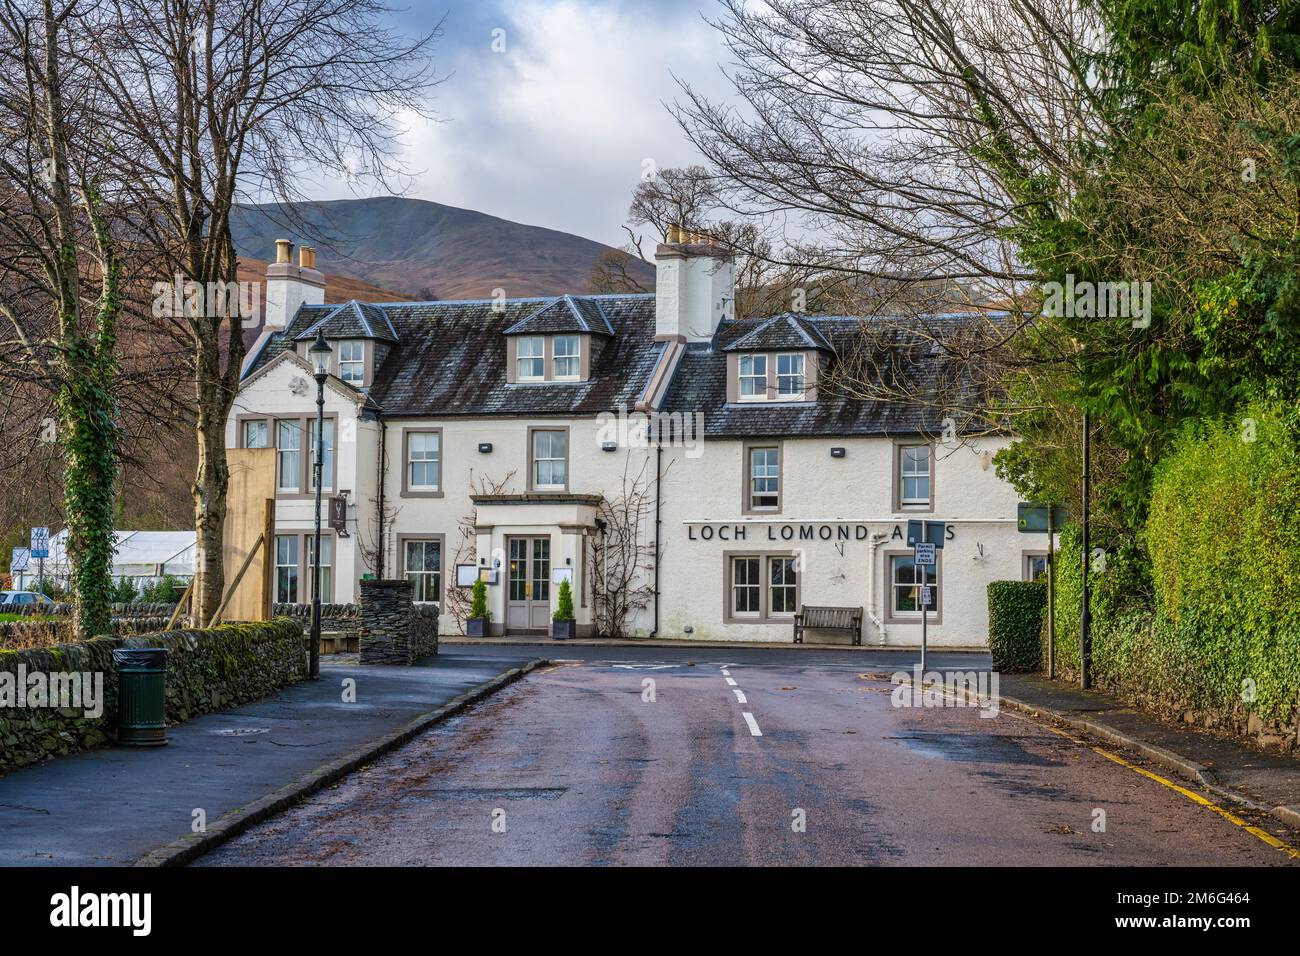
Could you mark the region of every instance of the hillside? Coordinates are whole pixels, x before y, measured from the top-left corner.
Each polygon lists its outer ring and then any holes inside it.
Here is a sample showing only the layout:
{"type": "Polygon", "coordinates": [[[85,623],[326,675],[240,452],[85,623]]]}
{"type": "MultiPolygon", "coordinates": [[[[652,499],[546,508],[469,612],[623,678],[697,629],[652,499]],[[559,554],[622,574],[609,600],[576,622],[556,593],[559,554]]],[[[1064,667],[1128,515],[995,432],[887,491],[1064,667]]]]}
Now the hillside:
{"type": "MultiPolygon", "coordinates": [[[[612,247],[563,232],[513,222],[477,212],[417,199],[382,198],[296,203],[291,210],[304,225],[288,226],[284,208],[264,205],[240,207],[232,219],[236,248],[241,257],[264,260],[273,252],[275,239],[285,237],[317,246],[317,266],[325,273],[356,280],[413,299],[490,298],[499,287],[509,297],[588,291],[593,263],[612,247]]],[[[638,279],[653,286],[653,267],[637,263],[638,279]]]]}

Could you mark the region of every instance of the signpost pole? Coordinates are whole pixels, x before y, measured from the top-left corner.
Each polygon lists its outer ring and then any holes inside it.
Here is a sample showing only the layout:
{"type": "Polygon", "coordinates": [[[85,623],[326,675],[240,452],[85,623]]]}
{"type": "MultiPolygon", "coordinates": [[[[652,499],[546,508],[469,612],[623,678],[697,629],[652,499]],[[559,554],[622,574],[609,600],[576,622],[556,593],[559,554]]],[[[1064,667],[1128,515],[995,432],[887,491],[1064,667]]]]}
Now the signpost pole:
{"type": "Polygon", "coordinates": [[[1048,654],[1048,679],[1055,679],[1055,640],[1054,617],[1054,529],[1053,516],[1054,506],[1049,503],[1047,510],[1047,526],[1048,542],[1047,565],[1047,606],[1048,654]]]}
{"type": "MultiPolygon", "coordinates": [[[[922,638],[920,662],[923,682],[926,669],[927,641],[927,606],[928,602],[925,598],[928,587],[923,583],[921,593],[922,599],[921,605],[922,615],[922,638]]],[[[926,575],[923,570],[922,577],[923,582],[926,580],[926,575]]]]}
{"type": "Polygon", "coordinates": [[[1080,633],[1080,681],[1082,689],[1091,689],[1091,648],[1089,586],[1090,539],[1089,530],[1090,466],[1090,416],[1085,410],[1083,418],[1082,455],[1082,502],[1081,529],[1082,547],[1080,633]]]}

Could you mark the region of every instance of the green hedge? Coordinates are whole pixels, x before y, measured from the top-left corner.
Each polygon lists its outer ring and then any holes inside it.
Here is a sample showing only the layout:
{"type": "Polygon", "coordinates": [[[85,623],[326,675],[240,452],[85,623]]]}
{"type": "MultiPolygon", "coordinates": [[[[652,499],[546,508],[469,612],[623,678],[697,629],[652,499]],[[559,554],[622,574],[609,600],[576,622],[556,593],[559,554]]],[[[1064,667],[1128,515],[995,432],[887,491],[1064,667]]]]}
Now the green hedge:
{"type": "Polygon", "coordinates": [[[1047,603],[1047,590],[1045,582],[1031,581],[1002,580],[990,582],[988,587],[989,625],[989,646],[994,670],[1002,672],[1020,672],[1037,670],[1040,662],[1040,633],[1047,603]]]}
{"type": "MultiPolygon", "coordinates": [[[[1300,440],[1300,424],[1291,410],[1254,406],[1230,422],[1190,427],[1157,469],[1145,537],[1151,568],[1134,567],[1128,553],[1108,551],[1106,570],[1091,576],[1093,673],[1094,683],[1173,718],[1191,712],[1215,725],[1242,731],[1253,717],[1272,733],[1295,737],[1300,719],[1300,440]]],[[[1078,678],[1081,538],[1077,526],[1063,530],[1057,559],[1056,610],[1057,672],[1065,680],[1078,678]]]]}
{"type": "Polygon", "coordinates": [[[1294,728],[1300,701],[1300,446],[1296,411],[1257,405],[1246,409],[1238,419],[1188,432],[1157,471],[1147,532],[1157,599],[1150,665],[1161,669],[1193,708],[1213,708],[1253,714],[1265,722],[1294,728]],[[1243,700],[1243,682],[1254,682],[1255,701],[1243,700]]]}

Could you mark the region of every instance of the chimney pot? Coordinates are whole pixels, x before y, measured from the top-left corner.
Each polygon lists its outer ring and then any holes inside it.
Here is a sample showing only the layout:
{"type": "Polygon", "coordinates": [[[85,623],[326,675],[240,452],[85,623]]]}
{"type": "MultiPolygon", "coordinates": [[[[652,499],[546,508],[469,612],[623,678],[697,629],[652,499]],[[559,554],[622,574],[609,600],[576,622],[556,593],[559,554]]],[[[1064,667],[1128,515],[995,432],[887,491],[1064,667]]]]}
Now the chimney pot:
{"type": "Polygon", "coordinates": [[[293,242],[287,239],[276,239],[276,261],[280,263],[288,263],[292,260],[293,242]]]}
{"type": "Polygon", "coordinates": [[[312,246],[305,246],[300,247],[299,254],[300,258],[299,263],[300,267],[308,269],[312,269],[316,268],[316,250],[312,246]]]}

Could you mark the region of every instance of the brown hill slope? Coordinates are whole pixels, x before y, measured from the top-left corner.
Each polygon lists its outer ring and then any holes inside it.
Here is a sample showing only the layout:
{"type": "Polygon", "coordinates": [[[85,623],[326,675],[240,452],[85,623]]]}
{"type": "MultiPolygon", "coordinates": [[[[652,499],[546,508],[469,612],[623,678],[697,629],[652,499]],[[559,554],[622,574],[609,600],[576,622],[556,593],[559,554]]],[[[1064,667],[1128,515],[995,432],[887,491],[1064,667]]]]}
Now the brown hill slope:
{"type": "MultiPolygon", "coordinates": [[[[508,297],[588,292],[593,264],[610,246],[563,232],[513,222],[473,211],[415,199],[383,197],[367,199],[296,203],[292,207],[242,206],[231,219],[238,254],[252,258],[269,256],[276,238],[286,237],[316,245],[320,270],[402,293],[412,299],[490,298],[498,288],[508,297]]],[[[632,268],[640,281],[653,289],[653,267],[637,260],[632,268]]]]}

